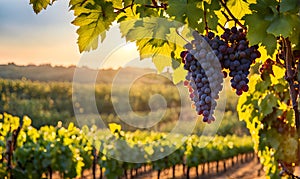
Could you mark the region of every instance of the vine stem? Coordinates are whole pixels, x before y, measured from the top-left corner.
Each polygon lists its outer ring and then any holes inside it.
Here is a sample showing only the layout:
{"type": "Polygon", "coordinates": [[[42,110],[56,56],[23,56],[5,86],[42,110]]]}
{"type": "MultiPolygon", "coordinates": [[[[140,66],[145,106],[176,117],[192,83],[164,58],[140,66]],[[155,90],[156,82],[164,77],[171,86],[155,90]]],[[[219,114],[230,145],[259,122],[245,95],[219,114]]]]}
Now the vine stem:
{"type": "Polygon", "coordinates": [[[224,26],[219,23],[218,24],[219,28],[220,27],[225,31],[226,30],[224,26]]]}
{"type": "Polygon", "coordinates": [[[278,161],[280,165],[281,166],[283,171],[294,179],[300,179],[300,177],[295,175],[290,171],[289,170],[282,161],[278,160],[280,161],[278,161]]]}
{"type": "MultiPolygon", "coordinates": [[[[298,103],[297,101],[298,95],[296,92],[294,84],[294,80],[295,73],[292,68],[292,62],[294,61],[294,57],[291,48],[291,43],[289,39],[290,38],[282,38],[285,56],[286,74],[286,80],[288,81],[290,90],[289,90],[293,108],[295,116],[295,120],[298,137],[300,137],[300,114],[298,108],[298,103]]],[[[300,144],[298,141],[298,161],[300,157],[300,144]]]]}
{"type": "Polygon", "coordinates": [[[227,6],[225,2],[222,0],[220,0],[220,1],[222,5],[226,10],[229,15],[235,22],[236,23],[245,30],[247,30],[247,28],[235,17],[227,6]]]}
{"type": "MultiPolygon", "coordinates": [[[[152,1],[153,5],[148,5],[144,4],[143,6],[148,8],[152,8],[161,9],[159,8],[166,10],[167,6],[167,4],[161,3],[161,5],[159,5],[154,1],[152,1]]],[[[116,14],[118,14],[122,12],[124,13],[127,11],[124,11],[128,8],[131,8],[131,10],[134,4],[134,1],[132,1],[132,3],[122,8],[114,8],[116,14]]]]}
{"type": "Polygon", "coordinates": [[[209,30],[207,20],[207,11],[205,7],[204,12],[204,17],[205,29],[207,35],[209,32],[209,30]]]}

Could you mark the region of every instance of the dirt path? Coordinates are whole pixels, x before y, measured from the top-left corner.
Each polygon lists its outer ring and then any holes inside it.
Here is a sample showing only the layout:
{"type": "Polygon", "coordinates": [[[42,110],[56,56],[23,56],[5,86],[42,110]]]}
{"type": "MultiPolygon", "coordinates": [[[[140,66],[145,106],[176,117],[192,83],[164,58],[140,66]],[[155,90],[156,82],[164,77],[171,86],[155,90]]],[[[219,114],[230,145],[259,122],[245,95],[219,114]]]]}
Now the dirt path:
{"type": "MultiPolygon", "coordinates": [[[[207,167],[209,166],[205,165],[204,170],[205,174],[202,174],[203,166],[199,166],[198,169],[199,178],[202,179],[264,179],[266,178],[262,170],[259,177],[258,175],[262,165],[258,163],[257,158],[251,159],[244,163],[236,163],[237,161],[235,157],[235,165],[231,167],[231,160],[226,161],[226,172],[222,171],[224,170],[223,166],[223,162],[219,162],[219,173],[216,172],[216,162],[210,164],[209,169],[209,173],[207,167]]],[[[157,179],[157,171],[149,171],[150,168],[147,167],[148,172],[143,174],[140,173],[138,176],[132,177],[138,179],[157,179]]],[[[183,172],[183,168],[181,164],[180,166],[176,166],[175,175],[176,179],[183,179],[187,178],[183,172]]],[[[167,169],[162,171],[160,175],[160,179],[172,179],[172,169],[167,169]]],[[[193,179],[197,178],[196,171],[196,167],[190,169],[190,178],[193,179]]],[[[85,171],[83,179],[92,179],[92,171],[85,171]]],[[[60,179],[59,175],[54,173],[53,179],[60,179]]],[[[97,167],[96,174],[97,178],[99,178],[100,173],[97,167]]],[[[186,168],[185,171],[186,174],[186,168]]]]}
{"type": "MultiPolygon", "coordinates": [[[[210,174],[207,174],[207,167],[206,165],[205,167],[205,172],[206,174],[203,175],[201,174],[202,170],[202,166],[198,168],[199,177],[198,178],[205,179],[212,179],[210,178],[217,179],[264,179],[265,177],[263,171],[260,172],[260,176],[258,176],[259,171],[262,165],[258,163],[256,159],[252,159],[252,160],[242,164],[240,163],[236,165],[232,166],[229,164],[229,160],[227,163],[229,167],[228,167],[226,172],[222,172],[223,171],[223,167],[219,167],[221,172],[216,173],[216,163],[212,164],[211,165],[210,174]]],[[[140,175],[141,176],[135,178],[142,179],[157,179],[157,172],[155,171],[156,172],[151,172],[146,174],[140,175]]],[[[183,174],[183,170],[181,165],[176,167],[176,171],[175,173],[176,179],[182,179],[187,177],[183,174]]],[[[160,179],[171,179],[172,177],[172,171],[173,170],[169,169],[168,170],[162,171],[160,177],[160,179]]],[[[190,173],[190,178],[197,178],[197,177],[196,172],[196,168],[191,168],[190,173]]]]}

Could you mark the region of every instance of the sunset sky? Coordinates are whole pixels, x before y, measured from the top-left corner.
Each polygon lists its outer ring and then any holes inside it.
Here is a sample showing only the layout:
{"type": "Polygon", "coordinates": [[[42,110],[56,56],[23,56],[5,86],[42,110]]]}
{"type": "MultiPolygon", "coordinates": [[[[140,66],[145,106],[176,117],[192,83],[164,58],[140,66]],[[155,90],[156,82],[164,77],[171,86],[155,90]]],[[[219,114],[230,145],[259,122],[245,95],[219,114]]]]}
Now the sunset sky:
{"type": "Polygon", "coordinates": [[[101,50],[86,54],[80,54],[76,42],[77,38],[76,29],[78,28],[71,24],[71,22],[74,18],[72,12],[69,12],[68,1],[62,0],[55,2],[53,6],[49,6],[46,11],[42,11],[40,14],[36,15],[29,4],[29,0],[0,0],[0,64],[4,64],[11,62],[22,65],[31,64],[42,64],[49,63],[55,65],[62,65],[66,66],[79,63],[99,66],[99,62],[91,61],[90,58],[90,54],[98,54],[97,58],[108,59],[109,63],[104,64],[105,67],[117,67],[124,64],[126,60],[138,58],[138,53],[134,44],[126,43],[123,38],[122,40],[117,26],[113,26],[106,39],[103,44],[100,45],[101,50]],[[82,57],[85,61],[81,60],[82,57]]]}

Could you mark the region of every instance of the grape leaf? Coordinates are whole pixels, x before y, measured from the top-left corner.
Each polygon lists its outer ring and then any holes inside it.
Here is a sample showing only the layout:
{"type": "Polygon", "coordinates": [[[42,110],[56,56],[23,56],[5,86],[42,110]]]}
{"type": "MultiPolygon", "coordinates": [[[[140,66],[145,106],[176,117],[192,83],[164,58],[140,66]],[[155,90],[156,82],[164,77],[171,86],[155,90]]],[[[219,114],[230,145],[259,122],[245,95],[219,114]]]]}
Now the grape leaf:
{"type": "Polygon", "coordinates": [[[280,12],[285,12],[296,9],[296,10],[300,10],[295,8],[298,6],[296,5],[299,5],[299,0],[282,0],[280,4],[280,12]]]}
{"type": "Polygon", "coordinates": [[[123,4],[122,0],[105,0],[108,2],[112,2],[114,8],[122,9],[123,8],[123,4]]]}
{"type": "MultiPolygon", "coordinates": [[[[77,10],[81,8],[84,9],[85,5],[89,3],[93,3],[93,0],[70,0],[69,4],[70,8],[70,10],[74,10],[76,7],[77,12],[76,10],[77,13],[79,11],[77,10]]],[[[80,15],[80,11],[79,13],[74,16],[76,16],[80,15]]]]}
{"type": "Polygon", "coordinates": [[[140,57],[141,59],[150,58],[152,57],[152,60],[157,68],[158,72],[162,72],[165,67],[168,66],[172,66],[172,59],[171,55],[172,49],[168,41],[159,39],[141,39],[136,42],[137,46],[140,53],[140,57]]]}
{"type": "Polygon", "coordinates": [[[249,6],[251,10],[258,13],[263,16],[267,16],[273,14],[275,13],[273,12],[277,12],[276,8],[279,3],[275,1],[271,0],[272,1],[261,0],[257,0],[257,1],[254,5],[254,3],[249,6]]]}
{"type": "Polygon", "coordinates": [[[134,1],[132,0],[123,0],[124,4],[124,7],[131,5],[134,1]]]}
{"type": "Polygon", "coordinates": [[[262,41],[262,45],[264,45],[267,51],[267,54],[271,56],[273,55],[277,47],[277,39],[274,35],[270,34],[269,34],[265,36],[262,41]]]}
{"type": "Polygon", "coordinates": [[[251,12],[249,8],[249,3],[253,3],[257,1],[253,0],[248,2],[245,2],[241,0],[228,0],[226,3],[226,4],[231,11],[234,16],[238,19],[240,19],[246,14],[252,13],[251,12]]]}
{"type": "Polygon", "coordinates": [[[134,0],[134,3],[145,5],[150,5],[152,3],[151,0],[134,0]]]}
{"type": "Polygon", "coordinates": [[[267,35],[266,30],[270,23],[262,18],[261,16],[256,13],[254,14],[249,14],[244,17],[245,21],[245,24],[248,25],[248,31],[247,36],[250,43],[250,45],[252,45],[259,44],[263,38],[267,35]]]}
{"type": "Polygon", "coordinates": [[[297,44],[300,42],[299,40],[300,36],[300,19],[299,15],[293,14],[289,14],[288,19],[289,23],[293,26],[292,28],[293,30],[291,32],[290,39],[292,43],[296,45],[297,44]]]}
{"type": "MultiPolygon", "coordinates": [[[[180,53],[185,49],[183,48],[186,43],[187,43],[182,37],[177,34],[176,29],[177,28],[170,28],[170,33],[166,35],[166,39],[168,40],[170,47],[173,51],[174,55],[173,54],[172,58],[181,58],[180,55],[180,53]]],[[[177,26],[177,25],[178,24],[174,25],[177,26]]],[[[179,23],[178,26],[180,25],[179,23]]]]}
{"type": "Polygon", "coordinates": [[[293,29],[293,27],[289,21],[289,18],[286,16],[282,14],[280,14],[272,21],[270,25],[267,29],[267,32],[272,34],[276,36],[280,36],[281,35],[285,37],[288,37],[290,33],[293,29]]]}
{"type": "Polygon", "coordinates": [[[213,30],[217,30],[218,22],[219,18],[218,17],[214,11],[209,11],[206,16],[207,18],[207,24],[209,28],[209,29],[213,30]]]}
{"type": "Polygon", "coordinates": [[[270,25],[270,21],[264,20],[264,18],[261,14],[255,13],[253,14],[251,14],[245,15],[244,20],[245,18],[245,24],[249,25],[248,26],[248,31],[247,35],[250,45],[253,45],[261,43],[265,46],[268,55],[272,56],[277,46],[277,41],[276,37],[272,34],[268,34],[267,31],[267,27],[268,29],[270,25]]]}
{"type": "Polygon", "coordinates": [[[278,81],[283,78],[285,75],[285,70],[283,68],[276,65],[273,65],[272,67],[274,75],[275,76],[271,75],[269,76],[271,76],[271,80],[272,84],[276,84],[280,82],[278,81]]]}
{"type": "Polygon", "coordinates": [[[177,84],[185,79],[185,77],[187,73],[187,72],[188,71],[184,70],[183,65],[182,63],[178,68],[175,69],[172,75],[173,79],[173,83],[176,84],[177,84]]]}
{"type": "Polygon", "coordinates": [[[171,67],[172,65],[172,61],[171,57],[167,57],[162,55],[156,55],[152,57],[152,60],[156,67],[159,73],[161,73],[165,68],[166,67],[171,67]]]}
{"type": "Polygon", "coordinates": [[[158,18],[148,17],[139,20],[135,20],[133,28],[132,26],[127,26],[127,28],[123,27],[124,28],[120,31],[125,35],[127,41],[133,41],[145,38],[165,39],[167,34],[170,32],[170,27],[174,27],[174,23],[163,18],[158,18]],[[165,25],[160,25],[163,24],[165,25]]]}
{"type": "Polygon", "coordinates": [[[141,19],[130,21],[126,21],[122,22],[120,28],[122,33],[126,38],[127,41],[136,41],[140,55],[141,60],[147,58],[151,58],[155,64],[159,73],[167,66],[172,66],[172,57],[171,55],[173,51],[173,56],[178,55],[176,44],[170,41],[171,40],[177,41],[176,39],[171,33],[170,28],[174,33],[174,27],[178,26],[178,22],[173,22],[163,18],[146,17],[141,19]]]}
{"type": "Polygon", "coordinates": [[[136,5],[133,5],[132,8],[129,8],[125,9],[125,12],[119,14],[116,19],[118,19],[118,23],[120,24],[119,28],[123,38],[124,37],[125,37],[131,29],[133,29],[136,22],[139,17],[140,16],[133,12],[137,11],[136,10],[136,5]]]}
{"type": "Polygon", "coordinates": [[[29,4],[31,4],[35,13],[38,14],[41,10],[46,9],[49,4],[54,2],[55,0],[50,1],[52,0],[30,0],[29,4]]]}
{"type": "Polygon", "coordinates": [[[215,12],[215,10],[219,10],[221,8],[221,4],[220,6],[219,1],[211,1],[211,2],[209,5],[208,3],[204,1],[204,9],[206,9],[206,15],[208,27],[212,30],[217,30],[217,29],[219,18],[215,12]]]}
{"type": "Polygon", "coordinates": [[[260,105],[260,110],[262,117],[263,118],[269,114],[273,112],[273,107],[276,107],[277,105],[277,98],[273,95],[275,94],[267,94],[260,102],[259,107],[260,105]]]}
{"type": "Polygon", "coordinates": [[[155,8],[144,7],[146,6],[140,5],[142,6],[137,6],[136,11],[137,15],[138,13],[141,18],[146,17],[157,17],[160,15],[158,14],[159,10],[155,8]]]}
{"type": "Polygon", "coordinates": [[[177,69],[179,66],[180,68],[181,62],[179,62],[179,60],[174,59],[173,55],[174,57],[174,52],[172,55],[171,53],[172,59],[172,67],[173,69],[177,69]]]}
{"type": "Polygon", "coordinates": [[[101,37],[102,42],[103,41],[105,37],[106,33],[105,31],[109,29],[109,27],[116,17],[116,15],[114,12],[113,4],[111,2],[107,2],[99,1],[98,0],[93,3],[89,3],[84,6],[86,7],[75,7],[74,10],[74,14],[79,14],[72,23],[77,26],[79,26],[79,29],[77,31],[78,35],[79,35],[77,43],[78,43],[80,52],[87,51],[96,49],[98,46],[98,39],[100,35],[101,37]]]}
{"type": "Polygon", "coordinates": [[[204,26],[203,23],[200,22],[200,19],[203,19],[204,12],[202,8],[201,9],[201,4],[199,1],[193,0],[189,1],[183,0],[170,0],[168,6],[168,8],[166,12],[172,17],[174,17],[174,20],[184,23],[188,23],[188,25],[196,30],[202,31],[204,30],[204,26]]]}
{"type": "Polygon", "coordinates": [[[108,126],[109,124],[109,128],[112,133],[116,132],[120,132],[121,130],[121,125],[114,123],[109,123],[108,126]]]}

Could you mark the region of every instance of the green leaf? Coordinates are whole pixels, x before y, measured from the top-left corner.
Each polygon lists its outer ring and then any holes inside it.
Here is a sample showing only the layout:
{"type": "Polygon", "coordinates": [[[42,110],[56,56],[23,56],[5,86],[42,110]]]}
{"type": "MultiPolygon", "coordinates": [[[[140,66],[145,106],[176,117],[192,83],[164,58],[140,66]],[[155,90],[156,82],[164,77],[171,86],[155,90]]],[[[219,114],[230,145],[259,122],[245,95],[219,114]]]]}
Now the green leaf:
{"type": "MultiPolygon", "coordinates": [[[[76,7],[77,9],[76,8],[77,12],[79,8],[80,8],[84,9],[85,5],[87,5],[89,3],[93,3],[93,0],[70,0],[69,4],[70,8],[70,10],[74,10],[76,7]]],[[[80,15],[80,13],[76,15],[74,16],[80,15]]]]}
{"type": "Polygon", "coordinates": [[[125,7],[132,4],[133,0],[123,0],[124,4],[124,8],[125,7]]]}
{"type": "MultiPolygon", "coordinates": [[[[251,10],[260,16],[260,19],[263,20],[271,21],[275,18],[278,13],[277,9],[275,8],[277,7],[279,3],[275,1],[271,0],[272,1],[266,0],[258,0],[256,4],[251,4],[250,7],[251,10]]],[[[251,14],[250,12],[249,14],[251,14]]]]}
{"type": "Polygon", "coordinates": [[[263,39],[262,37],[263,41],[262,39],[262,45],[264,45],[267,51],[267,54],[271,56],[273,55],[277,47],[277,39],[274,35],[270,34],[267,34],[263,39]]]}
{"type": "Polygon", "coordinates": [[[262,39],[264,39],[267,34],[266,31],[270,23],[269,21],[264,20],[261,16],[256,13],[254,14],[249,14],[244,17],[245,21],[245,25],[246,23],[248,26],[248,31],[247,36],[251,46],[252,45],[258,44],[260,43],[262,39]]]}
{"type": "Polygon", "coordinates": [[[172,57],[172,68],[175,69],[179,68],[181,64],[179,61],[179,60],[174,59],[173,55],[171,55],[172,57]]]}
{"type": "Polygon", "coordinates": [[[112,2],[114,8],[118,8],[119,9],[123,8],[123,4],[122,0],[105,0],[108,2],[112,2]]]}
{"type": "Polygon", "coordinates": [[[286,15],[280,14],[272,21],[270,25],[267,29],[267,32],[272,34],[276,36],[276,37],[282,35],[284,37],[288,37],[292,30],[293,30],[293,26],[290,24],[289,19],[286,15]]]}
{"type": "Polygon", "coordinates": [[[273,95],[275,94],[267,94],[261,101],[259,105],[260,106],[260,110],[262,115],[262,119],[263,118],[269,114],[273,112],[273,107],[276,107],[277,103],[277,98],[273,95]]]}
{"type": "MultiPolygon", "coordinates": [[[[50,3],[50,1],[51,0],[30,0],[30,4],[31,4],[35,13],[37,14],[42,10],[47,8],[47,7],[50,3]]],[[[52,2],[54,2],[54,0],[51,1],[52,2]]]]}
{"type": "Polygon", "coordinates": [[[138,5],[136,8],[136,13],[139,14],[139,15],[141,18],[146,17],[157,17],[159,16],[158,11],[159,13],[158,9],[154,8],[145,7],[144,5],[138,5]]]}
{"type": "Polygon", "coordinates": [[[170,34],[170,28],[175,26],[173,22],[163,18],[148,17],[140,20],[136,20],[135,22],[128,22],[128,24],[122,26],[121,32],[125,35],[127,41],[134,41],[145,38],[166,39],[166,34],[170,34]],[[131,25],[134,23],[134,26],[131,25]]]}
{"type": "Polygon", "coordinates": [[[221,6],[220,2],[219,1],[211,0],[210,3],[208,3],[204,1],[204,3],[206,3],[208,8],[211,10],[220,10],[221,6]]]}
{"type": "Polygon", "coordinates": [[[252,45],[253,45],[261,43],[266,48],[267,52],[268,55],[272,56],[275,51],[277,47],[277,41],[276,37],[272,34],[268,34],[267,31],[267,29],[270,25],[270,21],[265,20],[263,15],[256,13],[253,14],[249,14],[244,17],[245,21],[245,25],[246,23],[248,26],[248,31],[247,36],[251,46],[252,45]]]}
{"type": "Polygon", "coordinates": [[[134,0],[134,3],[145,5],[150,5],[152,3],[151,0],[134,0]]]}
{"type": "Polygon", "coordinates": [[[100,35],[103,42],[106,34],[106,30],[108,30],[111,24],[115,19],[116,18],[116,14],[114,12],[113,4],[110,2],[104,2],[99,0],[95,0],[94,4],[90,3],[86,4],[84,8],[80,6],[74,8],[74,14],[79,14],[72,23],[77,26],[79,26],[79,29],[77,31],[78,35],[79,35],[77,44],[78,42],[80,52],[87,51],[96,49],[98,46],[98,39],[100,35]]]}
{"type": "Polygon", "coordinates": [[[203,19],[204,13],[203,9],[201,7],[201,3],[198,1],[193,0],[189,1],[183,0],[170,0],[168,6],[167,13],[172,17],[174,17],[174,20],[184,23],[188,23],[189,27],[190,27],[196,30],[202,31],[204,30],[204,26],[203,23],[200,22],[201,19],[203,19]]]}
{"type": "MultiPolygon", "coordinates": [[[[286,11],[294,10],[297,6],[298,4],[299,6],[299,0],[282,0],[280,4],[280,12],[288,12],[286,11]]],[[[297,10],[299,10],[298,8],[297,10]]]]}
{"type": "Polygon", "coordinates": [[[187,73],[186,69],[185,71],[182,63],[178,68],[175,69],[172,75],[173,77],[173,82],[174,84],[178,84],[180,82],[184,80],[187,73]]]}
{"type": "Polygon", "coordinates": [[[213,30],[217,30],[218,23],[219,19],[215,12],[214,13],[214,8],[219,9],[220,9],[220,6],[218,1],[213,1],[212,4],[207,4],[209,3],[204,2],[204,8],[207,10],[206,15],[208,27],[213,30]]]}
{"type": "Polygon", "coordinates": [[[299,42],[300,34],[300,19],[299,15],[294,14],[290,14],[288,17],[289,23],[293,25],[293,31],[291,32],[290,39],[292,43],[296,45],[299,44],[300,40],[299,42]]]}

